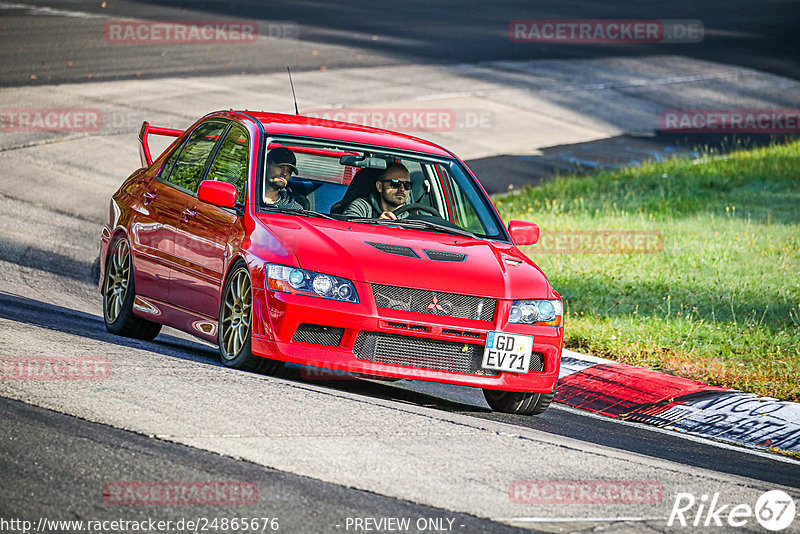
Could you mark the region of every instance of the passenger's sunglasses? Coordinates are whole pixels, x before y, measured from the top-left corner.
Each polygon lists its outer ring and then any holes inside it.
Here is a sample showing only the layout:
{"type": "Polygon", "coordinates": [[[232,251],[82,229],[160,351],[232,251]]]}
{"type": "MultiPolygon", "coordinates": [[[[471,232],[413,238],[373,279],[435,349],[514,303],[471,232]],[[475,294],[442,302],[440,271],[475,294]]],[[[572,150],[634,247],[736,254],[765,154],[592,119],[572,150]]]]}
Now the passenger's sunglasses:
{"type": "Polygon", "coordinates": [[[407,181],[396,179],[389,180],[383,180],[384,183],[389,183],[391,188],[397,189],[402,187],[403,189],[407,191],[411,190],[412,186],[411,181],[407,181]]]}

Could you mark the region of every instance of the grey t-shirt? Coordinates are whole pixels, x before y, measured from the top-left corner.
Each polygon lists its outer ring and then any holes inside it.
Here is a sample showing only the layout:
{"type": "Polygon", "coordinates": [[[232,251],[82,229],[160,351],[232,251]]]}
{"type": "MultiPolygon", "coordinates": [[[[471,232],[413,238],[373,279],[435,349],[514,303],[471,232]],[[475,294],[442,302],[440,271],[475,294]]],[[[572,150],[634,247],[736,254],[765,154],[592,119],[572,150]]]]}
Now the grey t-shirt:
{"type": "MultiPolygon", "coordinates": [[[[373,192],[368,198],[357,198],[346,207],[343,213],[343,215],[350,217],[367,218],[379,218],[383,210],[380,205],[378,194],[377,192],[373,192]]],[[[397,218],[403,218],[408,217],[409,212],[399,214],[397,218]]]]}
{"type": "Polygon", "coordinates": [[[279,199],[275,203],[265,202],[266,205],[271,206],[282,208],[295,209],[303,209],[303,207],[300,203],[296,201],[293,194],[290,189],[284,188],[279,191],[279,199]]]}

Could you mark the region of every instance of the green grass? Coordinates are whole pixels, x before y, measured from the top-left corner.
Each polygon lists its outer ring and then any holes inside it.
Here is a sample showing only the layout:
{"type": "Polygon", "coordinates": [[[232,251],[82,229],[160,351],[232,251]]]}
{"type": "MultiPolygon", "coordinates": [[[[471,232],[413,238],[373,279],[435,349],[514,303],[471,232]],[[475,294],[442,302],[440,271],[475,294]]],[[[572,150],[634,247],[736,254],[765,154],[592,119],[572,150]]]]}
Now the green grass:
{"type": "Polygon", "coordinates": [[[541,267],[564,300],[566,313],[565,347],[698,380],[788,400],[800,402],[800,142],[696,159],[678,159],[584,177],[565,177],[494,199],[505,220],[524,219],[538,223],[543,236],[552,231],[643,230],[663,232],[664,246],[661,252],[645,254],[541,254],[541,244],[523,249],[541,267]]]}

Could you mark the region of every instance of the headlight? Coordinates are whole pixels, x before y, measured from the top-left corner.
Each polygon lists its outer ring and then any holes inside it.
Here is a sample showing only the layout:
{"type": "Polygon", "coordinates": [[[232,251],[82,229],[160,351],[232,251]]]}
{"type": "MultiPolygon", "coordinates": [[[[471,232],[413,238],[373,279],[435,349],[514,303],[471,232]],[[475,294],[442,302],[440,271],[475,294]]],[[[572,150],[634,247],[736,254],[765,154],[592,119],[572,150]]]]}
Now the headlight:
{"type": "Polygon", "coordinates": [[[562,326],[563,322],[563,306],[561,300],[519,300],[513,302],[508,318],[509,322],[514,323],[533,325],[562,326]]]}
{"type": "Polygon", "coordinates": [[[268,282],[268,289],[284,292],[299,294],[355,303],[359,302],[355,287],[350,280],[297,268],[275,264],[268,264],[267,274],[268,282]]]}

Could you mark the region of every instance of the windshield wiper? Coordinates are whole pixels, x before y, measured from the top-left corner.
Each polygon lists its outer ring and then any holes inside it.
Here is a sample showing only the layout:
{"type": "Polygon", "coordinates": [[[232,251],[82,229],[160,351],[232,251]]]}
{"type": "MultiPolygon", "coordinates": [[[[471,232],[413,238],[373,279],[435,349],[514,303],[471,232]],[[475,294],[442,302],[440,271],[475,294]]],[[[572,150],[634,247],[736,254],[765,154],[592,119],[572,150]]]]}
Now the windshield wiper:
{"type": "Polygon", "coordinates": [[[424,229],[428,229],[474,238],[477,237],[474,233],[460,228],[441,224],[426,220],[416,219],[398,219],[396,222],[412,227],[421,227],[424,229]]]}
{"type": "Polygon", "coordinates": [[[326,214],[309,210],[301,209],[296,209],[283,207],[267,206],[263,206],[262,211],[287,214],[292,214],[301,215],[320,218],[329,219],[333,220],[334,218],[326,214]]]}
{"type": "Polygon", "coordinates": [[[398,225],[402,227],[408,227],[416,229],[433,230],[451,234],[475,238],[477,237],[475,234],[466,230],[429,221],[417,219],[391,219],[351,218],[347,222],[353,222],[370,224],[389,225],[398,225]]]}
{"type": "Polygon", "coordinates": [[[346,218],[347,222],[353,222],[367,224],[378,224],[380,225],[396,223],[396,220],[375,218],[357,217],[352,217],[350,218],[346,218]]]}

